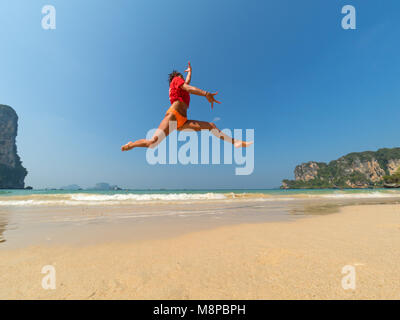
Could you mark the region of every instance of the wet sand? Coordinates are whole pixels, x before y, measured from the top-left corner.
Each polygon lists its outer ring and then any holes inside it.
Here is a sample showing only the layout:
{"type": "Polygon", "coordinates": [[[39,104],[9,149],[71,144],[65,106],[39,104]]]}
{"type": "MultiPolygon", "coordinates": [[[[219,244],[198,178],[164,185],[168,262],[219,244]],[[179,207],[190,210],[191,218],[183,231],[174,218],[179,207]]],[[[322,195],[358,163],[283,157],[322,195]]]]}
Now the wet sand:
{"type": "Polygon", "coordinates": [[[332,214],[319,216],[310,216],[300,219],[227,225],[184,233],[175,236],[134,239],[109,239],[106,235],[104,240],[93,244],[39,244],[17,248],[3,248],[0,252],[0,299],[7,299],[234,299],[400,299],[400,204],[373,205],[347,206],[332,214]],[[41,272],[44,265],[53,265],[56,271],[56,290],[43,290],[41,283],[44,276],[41,272]],[[347,265],[353,266],[356,273],[356,289],[344,290],[342,286],[342,268],[347,265]]]}

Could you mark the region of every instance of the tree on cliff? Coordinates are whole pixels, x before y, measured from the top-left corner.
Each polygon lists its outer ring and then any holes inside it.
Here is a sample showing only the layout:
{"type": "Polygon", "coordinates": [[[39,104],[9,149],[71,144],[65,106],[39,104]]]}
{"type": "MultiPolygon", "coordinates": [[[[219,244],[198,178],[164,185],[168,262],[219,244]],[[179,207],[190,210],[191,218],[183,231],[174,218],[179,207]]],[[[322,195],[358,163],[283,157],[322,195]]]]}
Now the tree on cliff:
{"type": "Polygon", "coordinates": [[[385,183],[391,185],[389,184],[393,184],[400,185],[400,167],[395,173],[391,175],[387,175],[383,177],[385,183]]]}

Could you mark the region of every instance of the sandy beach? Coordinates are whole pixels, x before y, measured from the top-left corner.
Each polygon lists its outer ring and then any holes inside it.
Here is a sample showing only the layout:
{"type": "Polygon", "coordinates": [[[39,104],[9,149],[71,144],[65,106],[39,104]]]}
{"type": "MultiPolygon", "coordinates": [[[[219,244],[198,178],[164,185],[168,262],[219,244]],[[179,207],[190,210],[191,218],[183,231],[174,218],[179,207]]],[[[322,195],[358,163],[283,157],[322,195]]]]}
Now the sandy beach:
{"type": "Polygon", "coordinates": [[[400,204],[350,206],[344,207],[337,213],[320,216],[313,216],[291,221],[231,225],[202,230],[165,238],[124,241],[113,241],[107,240],[91,245],[38,245],[15,249],[4,249],[0,251],[0,299],[234,299],[400,299],[400,279],[399,275],[400,257],[400,204]],[[41,283],[44,276],[41,272],[44,265],[53,265],[56,271],[56,290],[43,290],[41,283]],[[342,286],[342,268],[347,265],[353,266],[356,273],[356,289],[344,290],[342,286]]]}
{"type": "MultiPolygon", "coordinates": [[[[280,314],[285,310],[279,302],[313,300],[350,300],[400,300],[400,176],[399,107],[400,41],[400,1],[201,1],[27,1],[1,1],[0,148],[0,300],[18,312],[13,300],[28,300],[44,314],[43,300],[98,300],[103,307],[105,300],[129,301],[129,316],[136,318],[219,318],[257,318],[260,314],[272,316],[269,305],[278,305],[280,314]]],[[[117,309],[96,307],[92,310],[113,312],[117,309]]]]}

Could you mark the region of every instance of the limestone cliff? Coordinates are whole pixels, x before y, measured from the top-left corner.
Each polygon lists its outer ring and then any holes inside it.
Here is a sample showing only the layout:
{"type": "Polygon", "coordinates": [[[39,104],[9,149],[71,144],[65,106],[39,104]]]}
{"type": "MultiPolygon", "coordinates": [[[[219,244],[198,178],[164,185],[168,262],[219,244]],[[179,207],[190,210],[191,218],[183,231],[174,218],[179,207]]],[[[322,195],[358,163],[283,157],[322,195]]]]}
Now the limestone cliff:
{"type": "Polygon", "coordinates": [[[400,168],[400,148],[394,148],[392,149],[381,149],[375,152],[370,151],[357,153],[351,153],[327,164],[322,162],[316,162],[312,161],[296,166],[294,173],[295,175],[295,180],[283,180],[282,184],[282,188],[357,188],[380,187],[384,186],[386,180],[393,181],[393,177],[400,168]]]}
{"type": "Polygon", "coordinates": [[[18,125],[18,117],[15,111],[11,107],[4,105],[0,105],[0,189],[17,189],[24,188],[24,181],[27,171],[22,165],[21,161],[17,153],[16,140],[18,125]]]}

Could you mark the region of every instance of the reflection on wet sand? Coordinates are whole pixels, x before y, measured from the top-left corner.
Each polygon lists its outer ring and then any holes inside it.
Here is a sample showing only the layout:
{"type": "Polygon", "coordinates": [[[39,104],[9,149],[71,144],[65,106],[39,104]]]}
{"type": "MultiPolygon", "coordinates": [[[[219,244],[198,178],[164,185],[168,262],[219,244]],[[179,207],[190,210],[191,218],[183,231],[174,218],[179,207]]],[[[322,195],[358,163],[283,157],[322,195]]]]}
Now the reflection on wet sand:
{"type": "Polygon", "coordinates": [[[295,215],[323,215],[335,213],[339,212],[341,208],[348,206],[373,205],[394,204],[400,204],[400,199],[361,199],[353,200],[355,199],[348,200],[335,200],[325,201],[321,200],[306,202],[301,206],[297,206],[289,210],[290,214],[295,215]]]}
{"type": "Polygon", "coordinates": [[[242,224],[287,221],[309,216],[326,215],[336,213],[343,207],[357,205],[400,204],[400,197],[395,198],[361,199],[314,198],[289,200],[285,199],[274,200],[222,200],[198,202],[164,203],[119,205],[77,206],[60,206],[4,207],[0,212],[0,249],[44,243],[48,244],[63,243],[83,244],[101,241],[136,240],[175,236],[196,231],[237,224],[242,224]],[[7,230],[7,239],[3,236],[7,230]]]}
{"type": "Polygon", "coordinates": [[[7,229],[8,222],[7,215],[8,214],[0,212],[0,243],[2,243],[6,241],[5,236],[4,238],[4,233],[7,229]]]}

